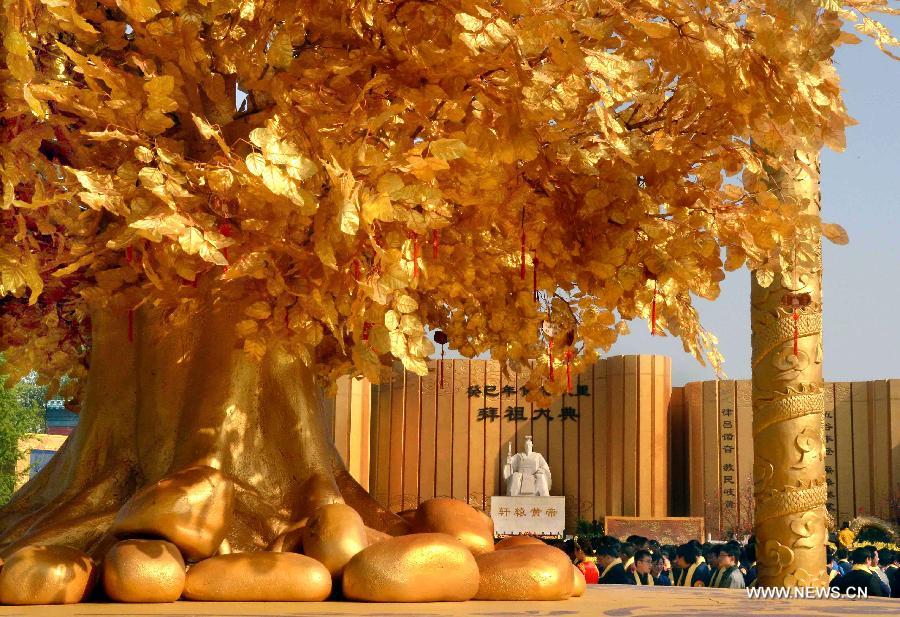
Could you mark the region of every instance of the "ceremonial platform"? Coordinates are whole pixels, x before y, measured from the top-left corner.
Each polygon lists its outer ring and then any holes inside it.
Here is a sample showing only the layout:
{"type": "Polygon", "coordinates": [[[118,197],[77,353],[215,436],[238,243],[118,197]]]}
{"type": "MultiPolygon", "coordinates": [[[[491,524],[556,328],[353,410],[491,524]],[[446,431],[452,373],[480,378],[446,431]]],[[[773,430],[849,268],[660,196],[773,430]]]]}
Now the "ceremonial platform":
{"type": "Polygon", "coordinates": [[[723,617],[780,615],[801,616],[839,615],[843,617],[898,614],[900,599],[874,598],[863,600],[748,599],[746,590],[701,590],[692,588],[611,586],[590,586],[583,597],[561,602],[492,602],[474,601],[458,603],[377,604],[343,602],[311,603],[218,603],[182,602],[171,604],[99,604],[89,603],[61,606],[0,607],[0,616],[81,617],[108,615],[132,617],[149,615],[255,617],[281,616],[290,617],[340,616],[388,617],[392,615],[430,617],[513,617],[519,615],[530,617],[691,617],[696,616],[723,617]]]}

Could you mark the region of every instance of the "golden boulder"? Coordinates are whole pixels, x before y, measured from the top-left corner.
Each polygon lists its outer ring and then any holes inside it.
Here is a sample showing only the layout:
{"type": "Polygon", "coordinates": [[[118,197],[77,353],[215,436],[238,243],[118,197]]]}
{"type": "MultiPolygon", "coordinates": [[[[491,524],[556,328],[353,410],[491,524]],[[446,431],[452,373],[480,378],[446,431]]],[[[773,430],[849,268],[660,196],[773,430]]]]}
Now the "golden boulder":
{"type": "Polygon", "coordinates": [[[106,593],[111,599],[121,602],[136,602],[147,603],[174,602],[181,596],[185,582],[185,564],[181,554],[175,545],[168,541],[135,539],[122,541],[113,546],[105,557],[103,571],[103,582],[106,593]]]}
{"type": "Polygon", "coordinates": [[[526,545],[546,546],[546,543],[537,538],[529,536],[510,536],[500,540],[495,546],[495,550],[503,550],[526,545]]]}
{"type": "Polygon", "coordinates": [[[347,599],[377,602],[409,602],[464,601],[472,598],[479,589],[479,573],[475,559],[467,547],[450,535],[435,533],[425,533],[395,537],[384,540],[368,547],[353,557],[343,570],[343,594],[347,599]]]}
{"type": "Polygon", "coordinates": [[[183,470],[166,477],[134,494],[119,511],[109,531],[117,537],[142,536],[155,536],[165,538],[173,543],[192,561],[200,560],[214,554],[222,542],[232,515],[233,483],[221,471],[205,466],[198,466],[183,470]]]}
{"type": "Polygon", "coordinates": [[[81,602],[90,592],[96,579],[95,564],[89,556],[81,551],[67,546],[28,546],[17,551],[7,558],[0,575],[0,604],[21,605],[70,604],[81,602]]]}
{"type": "Polygon", "coordinates": [[[477,561],[480,574],[480,585],[475,600],[562,600],[572,596],[574,577],[572,571],[573,565],[567,556],[561,550],[548,546],[524,545],[477,556],[477,561]]]}
{"type": "Polygon", "coordinates": [[[359,514],[350,506],[343,504],[328,504],[319,508],[306,525],[303,532],[303,553],[317,560],[327,568],[333,577],[338,577],[352,557],[367,547],[368,542],[365,524],[359,514]]]}
{"type": "Polygon", "coordinates": [[[323,601],[330,595],[332,584],[331,575],[325,566],[308,556],[286,552],[261,552],[257,553],[236,553],[209,558],[192,566],[187,573],[183,595],[187,599],[201,601],[250,602],[257,601],[323,601]]]}
{"type": "Polygon", "coordinates": [[[448,498],[434,498],[421,503],[417,509],[413,523],[413,530],[418,533],[443,533],[453,536],[469,548],[475,556],[494,551],[494,531],[492,519],[462,501],[448,498]]]}
{"type": "Polygon", "coordinates": [[[586,592],[586,580],[584,575],[578,567],[573,565],[572,567],[573,571],[573,580],[572,597],[580,597],[586,592]]]}
{"type": "Polygon", "coordinates": [[[367,542],[367,546],[389,539],[394,536],[392,536],[379,530],[368,527],[366,527],[367,542]]]}

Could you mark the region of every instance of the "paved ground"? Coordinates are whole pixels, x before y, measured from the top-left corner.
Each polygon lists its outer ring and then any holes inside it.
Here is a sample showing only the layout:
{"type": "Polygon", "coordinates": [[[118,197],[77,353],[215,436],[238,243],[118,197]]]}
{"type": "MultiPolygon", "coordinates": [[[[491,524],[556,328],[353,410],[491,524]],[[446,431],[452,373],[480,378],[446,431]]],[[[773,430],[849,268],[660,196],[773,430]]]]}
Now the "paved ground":
{"type": "Polygon", "coordinates": [[[900,615],[900,600],[883,599],[847,600],[749,600],[743,590],[704,590],[684,588],[616,586],[591,586],[584,597],[562,602],[484,602],[409,604],[370,604],[341,602],[319,603],[207,603],[185,602],[162,605],[87,604],[64,606],[0,607],[0,616],[67,616],[89,617],[111,615],[127,616],[162,615],[181,617],[206,616],[240,617],[300,617],[353,615],[367,617],[417,616],[422,617],[667,617],[688,617],[701,616],[718,617],[747,616],[757,617],[775,615],[795,617],[838,616],[900,615]]]}

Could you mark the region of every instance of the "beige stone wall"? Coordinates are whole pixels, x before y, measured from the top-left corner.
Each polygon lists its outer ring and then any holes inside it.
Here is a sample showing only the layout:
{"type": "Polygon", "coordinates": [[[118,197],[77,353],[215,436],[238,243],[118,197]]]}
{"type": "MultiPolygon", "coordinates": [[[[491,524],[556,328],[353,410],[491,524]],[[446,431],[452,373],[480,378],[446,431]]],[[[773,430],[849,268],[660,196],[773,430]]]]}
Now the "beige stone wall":
{"type": "Polygon", "coordinates": [[[524,448],[525,435],[533,435],[535,449],[546,457],[553,475],[552,495],[566,495],[569,526],[579,517],[591,520],[610,515],[660,517],[668,515],[668,494],[670,359],[664,356],[636,355],[607,358],[575,378],[573,393],[558,398],[545,408],[526,401],[521,391],[528,375],[501,376],[499,364],[491,361],[445,360],[444,388],[439,385],[438,362],[431,362],[429,375],[422,378],[396,368],[391,382],[373,387],[370,491],[383,503],[394,510],[408,509],[433,496],[451,496],[487,509],[491,495],[502,494],[502,466],[510,442],[515,452],[524,448]],[[638,466],[638,452],[644,453],[644,463],[638,466]]]}
{"type": "Polygon", "coordinates": [[[19,441],[19,450],[24,453],[23,457],[17,461],[16,468],[16,489],[23,485],[29,478],[28,472],[30,464],[30,457],[32,449],[57,451],[66,440],[66,435],[32,434],[24,434],[19,441]]]}

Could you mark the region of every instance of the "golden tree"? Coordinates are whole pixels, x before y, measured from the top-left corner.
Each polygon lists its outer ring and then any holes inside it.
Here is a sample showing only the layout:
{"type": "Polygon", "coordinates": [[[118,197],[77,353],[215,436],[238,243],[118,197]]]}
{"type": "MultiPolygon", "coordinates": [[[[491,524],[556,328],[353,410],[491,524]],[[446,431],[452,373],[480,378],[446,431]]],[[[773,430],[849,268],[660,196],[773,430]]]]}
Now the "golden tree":
{"type": "MultiPolygon", "coordinates": [[[[27,543],[61,541],[89,548],[102,547],[109,523],[135,489],[198,463],[217,467],[235,481],[235,512],[227,540],[238,549],[259,550],[321,503],[345,500],[374,528],[401,530],[400,520],[382,509],[349,477],[321,430],[321,389],[348,372],[376,380],[394,358],[421,375],[433,348],[426,331],[442,329],[463,356],[489,352],[511,371],[537,359],[530,381],[554,393],[566,387],[556,364],[589,365],[638,317],[682,339],[686,350],[717,363],[714,338],[701,328],[691,297],[715,298],[725,271],[748,265],[758,271],[781,272],[779,244],[808,222],[800,206],[741,178],[778,168],[784,152],[842,146],[847,117],[830,55],[836,45],[856,38],[841,31],[842,18],[885,8],[875,1],[829,11],[806,2],[659,0],[286,2],[282,0],[5,0],[0,215],[0,345],[18,374],[37,368],[50,384],[69,374],[66,395],[81,403],[82,422],[58,457],[0,513],[4,552],[27,543]]],[[[885,46],[895,43],[878,23],[863,15],[862,30],[885,46]]]]}

